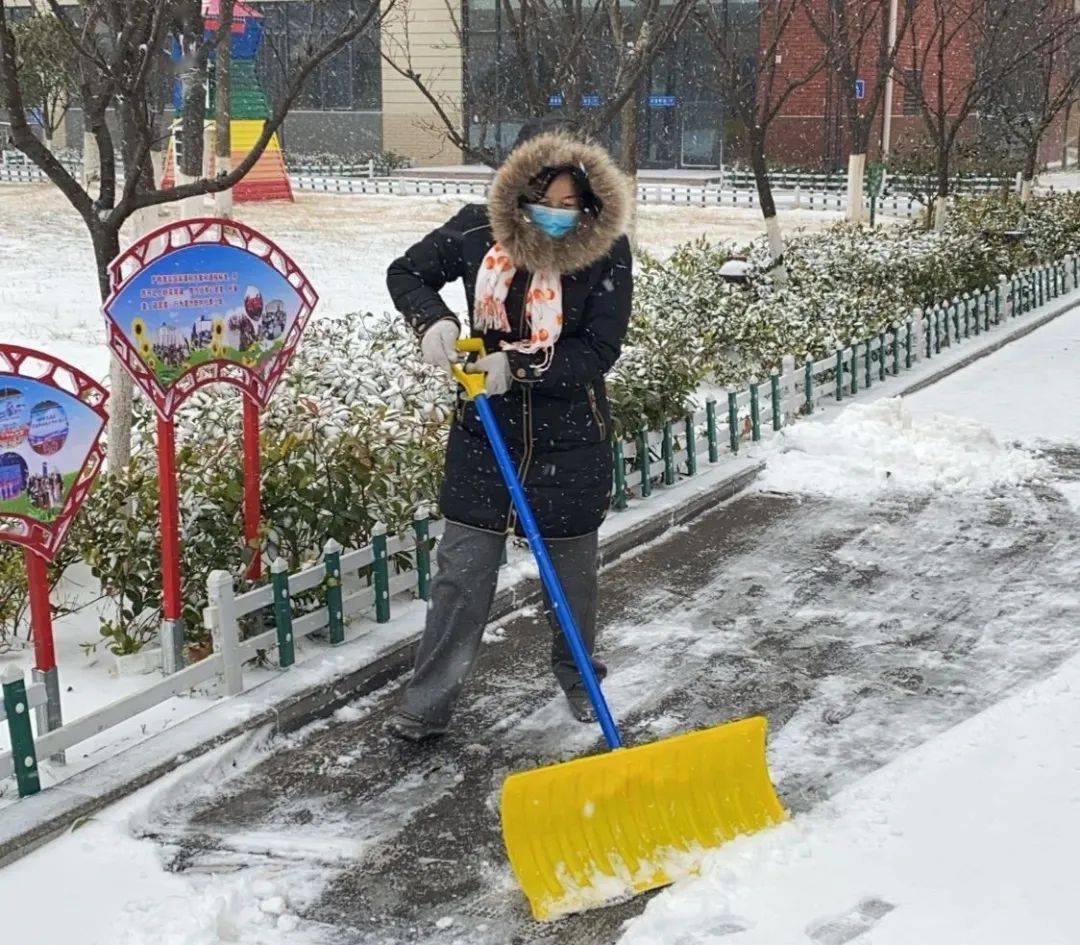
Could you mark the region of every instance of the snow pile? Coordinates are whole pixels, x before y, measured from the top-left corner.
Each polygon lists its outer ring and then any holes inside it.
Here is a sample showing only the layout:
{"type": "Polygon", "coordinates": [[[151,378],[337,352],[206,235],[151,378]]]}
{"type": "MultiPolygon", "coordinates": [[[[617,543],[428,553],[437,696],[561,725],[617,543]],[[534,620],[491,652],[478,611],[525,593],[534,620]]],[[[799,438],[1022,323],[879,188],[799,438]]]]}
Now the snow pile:
{"type": "Polygon", "coordinates": [[[887,489],[902,491],[979,491],[1002,485],[1014,485],[1038,475],[1043,467],[1037,458],[1021,449],[1002,445],[987,426],[965,418],[936,414],[915,420],[901,397],[848,406],[832,423],[797,423],[780,436],[784,451],[770,459],[758,485],[762,490],[854,497],[887,489]]]}

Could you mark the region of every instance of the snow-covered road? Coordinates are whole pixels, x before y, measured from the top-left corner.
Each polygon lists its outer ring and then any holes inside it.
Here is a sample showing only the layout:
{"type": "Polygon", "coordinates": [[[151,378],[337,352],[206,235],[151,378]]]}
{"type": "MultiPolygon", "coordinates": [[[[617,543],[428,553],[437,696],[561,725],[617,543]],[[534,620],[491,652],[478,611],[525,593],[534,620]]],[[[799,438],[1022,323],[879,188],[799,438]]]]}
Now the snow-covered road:
{"type": "MultiPolygon", "coordinates": [[[[1042,376],[1051,359],[1068,369],[1080,348],[1079,310],[899,405],[857,405],[832,416],[845,448],[828,452],[819,433],[795,432],[761,487],[604,572],[604,654],[612,670],[607,689],[632,742],[761,712],[771,719],[771,768],[794,822],[716,853],[703,877],[658,894],[625,932],[626,943],[684,945],[872,942],[1064,943],[1075,929],[1065,871],[1044,858],[1074,845],[1080,784],[1075,697],[1080,603],[1080,443],[1073,416],[1045,409],[1073,401],[1080,392],[1074,371],[1042,376]],[[1006,447],[1013,438],[1038,450],[1006,447]]],[[[389,744],[379,729],[394,688],[271,745],[252,738],[191,765],[0,873],[0,910],[12,940],[183,945],[306,943],[332,945],[613,943],[647,904],[645,898],[543,927],[531,922],[502,857],[495,798],[505,773],[595,748],[595,734],[570,720],[545,671],[546,630],[528,613],[493,634],[448,740],[425,751],[389,744]],[[73,890],[68,912],[22,908],[28,895],[59,882],[73,890]]]]}

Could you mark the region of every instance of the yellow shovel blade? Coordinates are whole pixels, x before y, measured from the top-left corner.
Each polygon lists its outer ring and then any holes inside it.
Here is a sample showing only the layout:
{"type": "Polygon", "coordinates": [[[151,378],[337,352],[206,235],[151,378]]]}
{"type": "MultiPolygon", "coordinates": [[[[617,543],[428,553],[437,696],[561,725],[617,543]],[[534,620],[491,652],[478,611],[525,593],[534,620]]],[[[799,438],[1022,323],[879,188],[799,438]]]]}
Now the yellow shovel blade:
{"type": "Polygon", "coordinates": [[[765,754],[766,719],[756,717],[640,746],[596,755],[509,776],[504,784],[501,802],[502,827],[509,860],[538,920],[552,919],[665,885],[697,870],[703,853],[741,834],[749,834],[787,819],[770,780],[765,754]]]}

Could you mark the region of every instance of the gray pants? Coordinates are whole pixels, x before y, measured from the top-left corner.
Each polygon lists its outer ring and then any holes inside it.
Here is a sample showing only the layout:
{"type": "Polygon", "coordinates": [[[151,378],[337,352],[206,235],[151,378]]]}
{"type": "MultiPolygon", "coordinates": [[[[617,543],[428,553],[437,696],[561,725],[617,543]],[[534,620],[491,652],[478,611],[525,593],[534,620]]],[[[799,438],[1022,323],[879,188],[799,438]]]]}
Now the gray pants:
{"type": "MultiPolygon", "coordinates": [[[[496,589],[498,570],[506,536],[449,522],[437,549],[438,572],[433,579],[425,627],[417,652],[414,673],[402,696],[401,709],[412,716],[435,725],[446,725],[458,695],[472,671],[496,589]]],[[[595,643],[598,582],[598,545],[597,532],[577,538],[547,541],[547,546],[589,654],[595,643]]],[[[565,692],[583,684],[545,591],[544,598],[546,615],[554,635],[551,656],[552,670],[565,692]]],[[[606,672],[602,664],[592,661],[600,677],[606,672]]]]}

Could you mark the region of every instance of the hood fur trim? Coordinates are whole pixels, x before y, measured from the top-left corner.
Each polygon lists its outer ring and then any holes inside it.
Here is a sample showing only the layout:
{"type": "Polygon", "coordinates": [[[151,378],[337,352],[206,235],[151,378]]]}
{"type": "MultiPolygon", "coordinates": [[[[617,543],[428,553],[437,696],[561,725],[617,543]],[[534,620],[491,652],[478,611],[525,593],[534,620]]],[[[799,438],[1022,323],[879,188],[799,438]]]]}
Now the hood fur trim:
{"type": "Polygon", "coordinates": [[[625,233],[632,204],[632,185],[604,149],[562,133],[546,133],[535,137],[513,150],[494,178],[488,202],[488,213],[494,237],[507,252],[516,267],[532,271],[553,270],[562,274],[577,272],[606,256],[618,238],[625,233]],[[583,216],[578,229],[561,239],[553,239],[528,221],[519,204],[520,197],[527,192],[530,180],[545,168],[567,164],[580,166],[586,174],[591,189],[603,205],[597,217],[583,216]]]}

